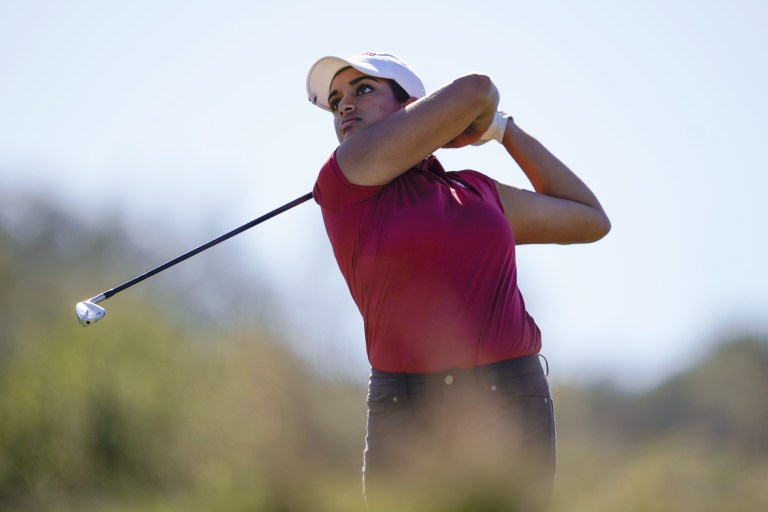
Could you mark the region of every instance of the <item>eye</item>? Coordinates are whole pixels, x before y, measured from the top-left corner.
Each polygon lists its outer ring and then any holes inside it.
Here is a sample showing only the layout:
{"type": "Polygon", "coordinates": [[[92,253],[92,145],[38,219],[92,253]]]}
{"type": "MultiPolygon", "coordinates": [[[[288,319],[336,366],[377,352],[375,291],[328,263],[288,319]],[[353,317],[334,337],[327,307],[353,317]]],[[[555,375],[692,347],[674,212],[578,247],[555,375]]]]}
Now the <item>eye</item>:
{"type": "Polygon", "coordinates": [[[356,95],[368,94],[369,93],[373,91],[373,88],[369,85],[365,84],[361,84],[355,91],[356,95]]]}
{"type": "MultiPolygon", "coordinates": [[[[371,85],[365,84],[358,84],[354,90],[354,96],[359,96],[369,94],[375,90],[371,85]]],[[[329,107],[332,113],[337,112],[340,102],[342,98],[342,95],[334,95],[329,101],[329,107]]]]}

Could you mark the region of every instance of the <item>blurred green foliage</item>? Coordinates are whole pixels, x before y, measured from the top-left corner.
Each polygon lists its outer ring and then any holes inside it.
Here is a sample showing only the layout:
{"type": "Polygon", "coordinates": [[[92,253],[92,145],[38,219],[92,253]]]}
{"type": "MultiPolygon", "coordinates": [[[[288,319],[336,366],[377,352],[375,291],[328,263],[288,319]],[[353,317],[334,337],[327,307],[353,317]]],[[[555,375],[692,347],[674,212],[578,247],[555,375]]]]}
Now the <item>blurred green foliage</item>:
{"type": "MultiPolygon", "coordinates": [[[[113,299],[116,312],[87,330],[77,324],[73,310],[75,302],[127,278],[123,269],[145,270],[159,263],[137,249],[117,218],[109,219],[109,230],[75,219],[41,201],[26,198],[6,203],[0,221],[0,511],[333,511],[362,510],[360,473],[365,419],[365,383],[344,383],[311,371],[278,337],[280,317],[263,302],[259,281],[228,276],[214,256],[192,264],[205,269],[196,279],[166,278],[157,287],[147,282],[113,299]],[[178,281],[213,294],[225,292],[244,306],[227,319],[196,300],[178,281]]],[[[555,386],[553,391],[558,419],[559,451],[558,485],[553,510],[575,512],[601,510],[644,511],[748,511],[768,510],[768,339],[760,334],[732,336],[692,367],[649,391],[630,393],[607,383],[555,386]]]]}
{"type": "Polygon", "coordinates": [[[623,392],[606,383],[582,387],[558,386],[553,392],[558,417],[559,481],[555,510],[573,511],[612,510],[653,512],[691,510],[707,512],[768,510],[768,399],[768,337],[757,335],[743,335],[723,340],[698,364],[648,391],[640,393],[623,392]]]}

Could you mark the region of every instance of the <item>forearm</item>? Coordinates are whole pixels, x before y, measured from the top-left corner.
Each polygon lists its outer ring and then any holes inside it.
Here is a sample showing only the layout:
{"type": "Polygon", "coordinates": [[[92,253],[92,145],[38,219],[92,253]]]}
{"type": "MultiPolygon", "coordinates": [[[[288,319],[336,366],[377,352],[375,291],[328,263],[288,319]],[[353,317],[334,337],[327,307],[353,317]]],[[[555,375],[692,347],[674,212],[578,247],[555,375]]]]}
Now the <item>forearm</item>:
{"type": "Polygon", "coordinates": [[[509,117],[502,142],[503,146],[520,167],[531,183],[535,191],[548,196],[566,199],[596,208],[602,211],[602,207],[596,197],[583,181],[562,162],[536,139],[524,131],[509,117]]]}
{"type": "Polygon", "coordinates": [[[500,184],[497,187],[505,214],[514,232],[517,243],[577,243],[592,242],[605,236],[611,229],[610,221],[593,193],[570,169],[534,138],[523,131],[509,118],[501,143],[524,172],[534,187],[535,193],[500,184]]]}
{"type": "Polygon", "coordinates": [[[488,76],[474,74],[461,77],[423,98],[409,103],[403,108],[361,130],[343,141],[336,151],[337,162],[350,183],[362,185],[380,185],[388,183],[431,154],[437,149],[448,144],[467,144],[475,141],[490,124],[498,105],[498,92],[488,76]]]}

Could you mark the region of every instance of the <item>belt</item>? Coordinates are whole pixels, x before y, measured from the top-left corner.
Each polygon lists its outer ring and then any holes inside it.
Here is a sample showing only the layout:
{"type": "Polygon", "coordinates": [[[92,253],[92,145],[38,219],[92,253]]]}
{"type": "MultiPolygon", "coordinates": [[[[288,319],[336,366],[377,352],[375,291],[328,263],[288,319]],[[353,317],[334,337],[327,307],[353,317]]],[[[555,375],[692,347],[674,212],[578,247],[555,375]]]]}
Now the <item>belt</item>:
{"type": "MultiPolygon", "coordinates": [[[[484,382],[494,379],[498,374],[535,365],[538,369],[542,369],[538,354],[534,354],[510,359],[494,363],[468,368],[456,368],[439,372],[419,373],[398,373],[372,369],[371,372],[372,376],[396,379],[407,385],[419,385],[438,384],[450,386],[455,384],[467,382],[484,382]]],[[[548,375],[548,363],[546,372],[548,375]]]]}

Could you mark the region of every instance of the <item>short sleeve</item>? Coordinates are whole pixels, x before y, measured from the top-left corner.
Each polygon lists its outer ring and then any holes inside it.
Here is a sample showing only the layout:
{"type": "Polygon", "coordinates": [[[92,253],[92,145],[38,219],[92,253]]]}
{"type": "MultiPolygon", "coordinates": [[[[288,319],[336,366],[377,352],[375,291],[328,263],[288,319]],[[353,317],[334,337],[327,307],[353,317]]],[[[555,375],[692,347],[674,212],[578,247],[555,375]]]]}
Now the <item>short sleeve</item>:
{"type": "Polygon", "coordinates": [[[379,194],[385,185],[373,186],[366,186],[354,184],[348,181],[341,170],[336,159],[336,152],[334,152],[322,167],[320,171],[313,190],[313,195],[317,203],[322,207],[328,209],[338,209],[350,206],[366,201],[379,194]]]}

